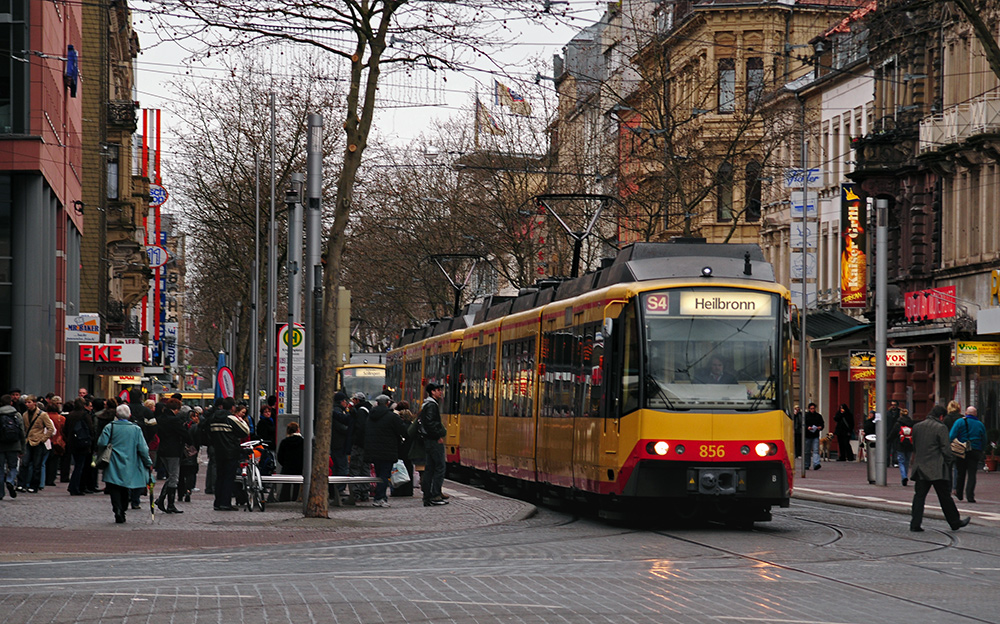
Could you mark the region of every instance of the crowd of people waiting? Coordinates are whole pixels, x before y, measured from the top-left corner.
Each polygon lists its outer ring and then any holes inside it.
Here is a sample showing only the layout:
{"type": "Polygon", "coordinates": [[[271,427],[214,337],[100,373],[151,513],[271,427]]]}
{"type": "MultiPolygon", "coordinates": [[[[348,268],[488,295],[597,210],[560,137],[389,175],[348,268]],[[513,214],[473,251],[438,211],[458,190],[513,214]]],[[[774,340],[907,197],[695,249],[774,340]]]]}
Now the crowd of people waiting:
{"type": "MultiPolygon", "coordinates": [[[[282,474],[303,474],[303,439],[297,422],[287,424],[284,438],[277,444],[275,397],[269,397],[256,424],[250,421],[247,406],[230,398],[217,400],[208,410],[183,404],[178,393],[155,402],[144,398],[142,390],[130,390],[127,403],[116,398],[94,398],[82,387],[77,398],[67,403],[52,393],[42,398],[14,389],[0,398],[0,499],[56,486],[57,478],[73,497],[106,492],[111,500],[116,522],[124,523],[127,509],[140,509],[140,500],[150,483],[163,480],[155,505],[164,513],[181,514],[177,502],[188,502],[196,487],[201,447],[207,447],[206,494],[213,494],[215,511],[234,511],[233,499],[239,462],[244,455],[241,444],[249,439],[262,440],[264,454],[276,453],[282,474]],[[98,466],[98,453],[110,444],[113,448],[107,466],[98,466]],[[102,468],[105,488],[98,486],[102,468]]],[[[423,468],[423,502],[426,507],[448,504],[448,495],[443,493],[445,428],[440,418],[441,385],[431,383],[426,387],[427,397],[416,415],[406,402],[394,403],[388,395],[378,395],[373,406],[364,394],[335,394],[331,430],[331,475],[368,477],[373,473],[381,479],[372,496],[374,507],[389,507],[390,473],[401,458],[408,476],[414,475],[414,463],[423,468]]],[[[370,484],[352,484],[345,502],[350,505],[368,502],[371,492],[370,484]]],[[[278,500],[296,500],[300,495],[298,485],[282,487],[278,500]]],[[[413,482],[391,487],[392,496],[413,496],[413,482]]]]}

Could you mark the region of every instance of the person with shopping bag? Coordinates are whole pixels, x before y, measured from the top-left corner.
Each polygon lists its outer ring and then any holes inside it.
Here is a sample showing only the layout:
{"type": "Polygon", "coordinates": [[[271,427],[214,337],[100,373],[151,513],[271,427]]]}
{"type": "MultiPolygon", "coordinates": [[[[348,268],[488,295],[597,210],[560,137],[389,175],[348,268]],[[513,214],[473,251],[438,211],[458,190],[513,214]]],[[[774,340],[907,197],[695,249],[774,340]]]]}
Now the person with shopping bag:
{"type": "Polygon", "coordinates": [[[368,416],[365,432],[364,445],[365,459],[374,465],[375,473],[380,480],[376,487],[373,506],[378,507],[389,507],[387,492],[394,463],[399,459],[400,440],[406,436],[407,428],[398,414],[389,407],[390,397],[383,393],[375,398],[376,403],[368,416]]]}

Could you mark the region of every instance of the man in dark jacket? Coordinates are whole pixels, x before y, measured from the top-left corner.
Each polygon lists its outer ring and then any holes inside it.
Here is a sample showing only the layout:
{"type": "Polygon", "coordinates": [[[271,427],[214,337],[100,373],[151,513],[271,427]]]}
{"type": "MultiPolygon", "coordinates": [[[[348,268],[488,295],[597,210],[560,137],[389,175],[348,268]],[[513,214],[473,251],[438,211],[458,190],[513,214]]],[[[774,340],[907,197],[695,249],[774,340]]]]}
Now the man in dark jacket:
{"type": "Polygon", "coordinates": [[[926,419],[915,424],[912,429],[912,436],[914,448],[911,475],[914,481],[914,496],[912,501],[910,530],[916,532],[924,531],[921,527],[926,496],[932,486],[935,490],[942,510],[952,530],[956,530],[969,524],[970,518],[960,518],[956,505],[950,496],[951,466],[955,458],[950,448],[949,433],[943,423],[946,411],[943,407],[936,405],[931,410],[926,419]]]}
{"type": "Polygon", "coordinates": [[[15,488],[19,456],[23,454],[26,441],[26,435],[22,419],[13,405],[13,398],[8,394],[0,396],[0,415],[6,420],[10,430],[9,439],[0,440],[0,493],[0,499],[3,499],[3,487],[5,486],[12,499],[17,497],[17,492],[15,488]]]}
{"type": "MultiPolygon", "coordinates": [[[[143,392],[139,389],[129,390],[129,401],[128,405],[131,413],[130,420],[141,428],[147,448],[156,434],[155,419],[152,411],[143,404],[143,392]]],[[[131,509],[140,509],[142,495],[146,492],[146,488],[134,488],[130,494],[131,509]]],[[[150,451],[150,457],[155,467],[156,459],[155,451],[150,451]]]]}
{"type": "MultiPolygon", "coordinates": [[[[371,406],[363,392],[358,392],[352,397],[353,407],[351,413],[353,417],[353,425],[350,433],[351,439],[349,466],[350,476],[371,477],[371,463],[366,459],[364,450],[365,434],[365,429],[371,406]]],[[[351,484],[351,495],[346,503],[351,505],[361,502],[367,502],[369,498],[370,488],[368,483],[351,484]]]]}
{"type": "Polygon", "coordinates": [[[397,461],[401,438],[405,437],[407,428],[398,414],[389,407],[390,397],[383,394],[376,397],[376,404],[369,415],[366,423],[364,444],[366,461],[373,462],[376,476],[383,480],[377,484],[373,503],[375,507],[389,507],[387,492],[393,464],[397,461]]]}
{"type": "MultiPolygon", "coordinates": [[[[337,392],[334,397],[334,404],[332,413],[330,454],[333,464],[333,476],[348,476],[349,472],[348,456],[351,450],[351,443],[352,417],[349,411],[349,398],[344,392],[337,392]]],[[[340,493],[344,495],[346,487],[342,484],[336,486],[340,493]]]]}
{"type": "Polygon", "coordinates": [[[241,453],[240,441],[250,433],[248,424],[232,412],[236,401],[229,396],[223,400],[221,408],[216,410],[208,424],[210,441],[215,450],[216,468],[217,476],[215,486],[215,494],[214,509],[218,511],[231,511],[237,509],[231,504],[237,470],[241,453]]]}
{"type": "Polygon", "coordinates": [[[200,443],[207,448],[208,463],[206,469],[206,481],[205,494],[214,494],[217,475],[214,447],[211,444],[210,430],[208,425],[214,416],[216,411],[222,409],[223,399],[220,397],[215,399],[214,403],[205,412],[200,422],[205,425],[199,428],[200,443]]]}
{"type": "Polygon", "coordinates": [[[817,411],[815,403],[809,403],[805,417],[805,425],[806,429],[805,436],[806,448],[803,461],[811,461],[814,470],[819,470],[821,467],[819,451],[819,438],[825,424],[822,414],[817,411]]]}
{"type": "Polygon", "coordinates": [[[74,465],[68,488],[70,494],[76,496],[84,496],[83,479],[85,467],[91,463],[92,454],[97,439],[90,413],[86,410],[84,400],[79,398],[73,401],[73,409],[66,418],[63,434],[67,449],[72,455],[74,465]]]}
{"type": "Polygon", "coordinates": [[[445,472],[445,456],[444,441],[447,431],[440,418],[440,401],[443,396],[443,385],[431,382],[424,388],[427,394],[417,418],[419,435],[423,438],[425,453],[425,468],[422,474],[423,506],[436,506],[449,503],[442,491],[445,472]]]}

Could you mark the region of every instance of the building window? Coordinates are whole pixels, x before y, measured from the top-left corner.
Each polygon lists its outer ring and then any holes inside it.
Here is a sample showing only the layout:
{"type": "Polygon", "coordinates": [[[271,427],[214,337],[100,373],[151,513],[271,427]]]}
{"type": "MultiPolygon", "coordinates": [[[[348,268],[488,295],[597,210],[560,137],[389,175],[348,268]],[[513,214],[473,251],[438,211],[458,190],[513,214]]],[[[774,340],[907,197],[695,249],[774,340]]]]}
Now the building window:
{"type": "Polygon", "coordinates": [[[107,169],[107,198],[111,200],[117,200],[119,197],[119,146],[115,145],[106,145],[107,169]]]}
{"type": "Polygon", "coordinates": [[[733,218],[733,169],[732,164],[727,161],[723,163],[719,168],[716,181],[717,191],[717,222],[730,222],[733,218]]]}
{"type": "Polygon", "coordinates": [[[11,388],[12,350],[13,286],[12,278],[13,264],[13,222],[12,181],[10,175],[2,175],[0,179],[0,383],[5,388],[11,388]]]}
{"type": "Polygon", "coordinates": [[[756,161],[752,161],[746,165],[745,172],[746,177],[745,182],[745,210],[744,217],[746,222],[750,223],[759,221],[761,217],[761,192],[762,194],[760,175],[761,167],[756,161]]]}
{"type": "Polygon", "coordinates": [[[735,86],[736,76],[734,59],[721,59],[718,64],[718,113],[733,113],[735,110],[735,86]]]}
{"type": "Polygon", "coordinates": [[[746,60],[746,82],[747,96],[746,111],[753,112],[756,108],[764,91],[764,68],[763,59],[759,57],[751,57],[746,60]]]}
{"type": "Polygon", "coordinates": [[[28,132],[29,67],[31,62],[25,62],[25,50],[29,49],[27,19],[27,0],[6,0],[0,3],[0,53],[0,94],[0,134],[24,134],[28,132]]]}

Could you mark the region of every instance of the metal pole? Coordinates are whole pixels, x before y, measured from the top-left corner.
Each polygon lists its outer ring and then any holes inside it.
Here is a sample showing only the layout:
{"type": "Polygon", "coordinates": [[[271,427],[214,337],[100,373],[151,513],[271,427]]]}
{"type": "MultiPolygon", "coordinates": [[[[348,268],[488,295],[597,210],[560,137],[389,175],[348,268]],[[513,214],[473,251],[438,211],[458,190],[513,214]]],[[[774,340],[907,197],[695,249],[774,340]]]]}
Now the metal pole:
{"type": "Polygon", "coordinates": [[[800,380],[800,406],[802,417],[801,433],[802,437],[802,462],[801,475],[804,479],[811,458],[806,444],[805,433],[806,429],[805,422],[808,401],[806,365],[807,353],[807,342],[808,280],[807,262],[809,241],[808,232],[808,165],[806,147],[806,112],[805,101],[800,95],[796,94],[799,101],[802,119],[800,137],[801,166],[802,172],[802,219],[803,241],[802,254],[803,278],[802,276],[799,368],[800,380]]]}
{"type": "Polygon", "coordinates": [[[876,485],[885,486],[887,479],[887,454],[888,441],[886,429],[887,381],[886,358],[887,336],[887,253],[887,221],[888,199],[876,199],[876,295],[875,299],[876,331],[876,413],[879,417],[876,421],[876,485]]]}
{"type": "MultiPolygon", "coordinates": [[[[322,293],[321,241],[322,226],[321,215],[322,161],[322,145],[323,117],[318,114],[308,114],[307,153],[307,192],[306,215],[305,286],[308,290],[305,299],[305,391],[303,395],[300,420],[304,439],[303,468],[306,475],[311,474],[315,415],[317,411],[315,373],[316,338],[319,334],[319,305],[321,298],[316,295],[322,293]]],[[[308,502],[310,493],[311,479],[305,477],[302,496],[304,510],[308,502]]]]}
{"type": "Polygon", "coordinates": [[[259,417],[259,298],[260,241],[259,230],[260,202],[259,165],[259,154],[255,152],[255,191],[254,240],[255,256],[252,280],[250,346],[251,350],[250,388],[251,400],[250,406],[252,419],[256,422],[259,417]]]}
{"type": "Polygon", "coordinates": [[[267,364],[267,392],[269,396],[275,394],[276,378],[275,364],[277,351],[276,346],[276,332],[275,328],[277,292],[277,246],[276,242],[277,234],[275,211],[275,180],[276,176],[275,139],[276,126],[275,121],[275,95],[271,92],[270,99],[271,120],[270,125],[271,136],[270,155],[270,208],[268,242],[268,285],[266,322],[267,338],[266,342],[267,348],[266,358],[267,364]]]}
{"type": "Polygon", "coordinates": [[[293,414],[293,396],[299,389],[292,384],[294,378],[294,340],[296,321],[300,316],[300,279],[299,268],[301,264],[302,244],[302,228],[303,210],[301,200],[301,193],[305,175],[294,172],[291,176],[291,183],[286,198],[289,216],[288,227],[288,256],[287,269],[288,291],[288,327],[286,332],[287,348],[286,395],[286,413],[293,414]]]}

